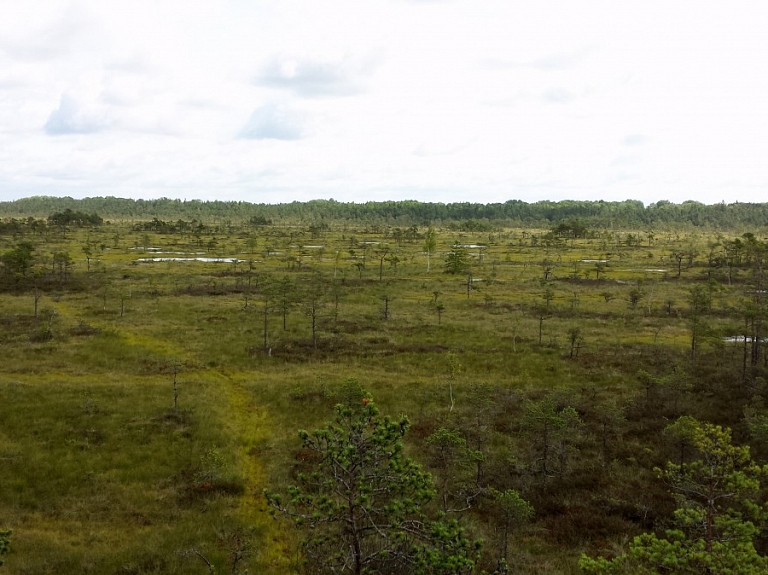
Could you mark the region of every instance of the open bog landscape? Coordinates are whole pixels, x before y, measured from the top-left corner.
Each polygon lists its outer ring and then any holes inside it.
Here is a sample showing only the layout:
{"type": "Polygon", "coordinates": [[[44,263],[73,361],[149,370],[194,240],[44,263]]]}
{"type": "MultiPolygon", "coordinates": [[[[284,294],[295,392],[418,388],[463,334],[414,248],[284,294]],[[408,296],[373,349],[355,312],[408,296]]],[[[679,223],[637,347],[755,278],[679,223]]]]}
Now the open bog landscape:
{"type": "MultiPolygon", "coordinates": [[[[309,202],[268,206],[242,203],[33,198],[0,204],[0,533],[9,546],[0,571],[14,574],[313,573],[338,562],[338,572],[413,573],[576,573],[617,567],[589,565],[589,557],[643,562],[635,536],[648,533],[644,550],[662,541],[739,541],[741,547],[711,554],[760,571],[768,542],[759,511],[766,501],[761,466],[768,456],[768,313],[766,204],[656,204],[587,202],[459,204],[309,202]],[[364,537],[356,541],[338,516],[345,484],[327,461],[354,467],[355,449],[384,455],[389,484],[356,494],[364,537]],[[753,484],[709,508],[682,479],[693,482],[701,462],[717,460],[726,479],[736,470],[753,484]],[[363,417],[364,448],[353,441],[356,417],[363,417]],[[391,424],[395,439],[364,434],[391,424]],[[694,528],[709,517],[716,529],[702,535],[694,528]],[[416,478],[421,491],[399,493],[416,478]],[[334,422],[329,435],[308,433],[334,422]],[[694,518],[680,528],[681,508],[694,518]],[[329,436],[343,439],[337,453],[329,436]]],[[[360,467],[377,470],[378,460],[362,457],[360,467]]]]}
{"type": "Polygon", "coordinates": [[[756,2],[417,0],[165,0],[0,2],[0,575],[765,575],[768,571],[768,135],[766,118],[768,11],[756,2]]]}

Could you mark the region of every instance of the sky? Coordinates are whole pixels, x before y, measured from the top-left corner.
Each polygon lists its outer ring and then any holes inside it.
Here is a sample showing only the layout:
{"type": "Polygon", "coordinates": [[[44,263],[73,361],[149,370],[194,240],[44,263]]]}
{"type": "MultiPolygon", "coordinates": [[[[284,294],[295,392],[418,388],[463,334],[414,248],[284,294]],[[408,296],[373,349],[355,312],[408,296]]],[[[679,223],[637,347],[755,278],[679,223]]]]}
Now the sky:
{"type": "Polygon", "coordinates": [[[0,201],[35,195],[239,200],[272,203],[332,198],[341,201],[397,200],[495,202],[544,199],[733,202],[768,202],[768,4],[754,1],[436,0],[137,0],[122,2],[95,0],[0,0],[0,201]]]}

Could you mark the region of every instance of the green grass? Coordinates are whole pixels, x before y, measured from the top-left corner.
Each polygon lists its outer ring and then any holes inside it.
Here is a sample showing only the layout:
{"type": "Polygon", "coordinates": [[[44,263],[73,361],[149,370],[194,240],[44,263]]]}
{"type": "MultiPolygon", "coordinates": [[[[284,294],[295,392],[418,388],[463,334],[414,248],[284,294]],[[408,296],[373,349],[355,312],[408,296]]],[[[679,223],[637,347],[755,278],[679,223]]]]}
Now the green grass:
{"type": "MultiPolygon", "coordinates": [[[[249,306],[244,310],[247,266],[183,262],[139,263],[144,238],[125,227],[115,248],[112,230],[101,236],[108,249],[98,253],[87,274],[81,250],[85,231],[36,241],[41,268],[49,269],[49,253],[66,249],[77,262],[69,281],[46,284],[36,320],[31,290],[0,292],[0,526],[14,528],[12,551],[4,568],[9,573],[204,573],[204,563],[187,552],[194,546],[227,573],[227,536],[244,532],[255,550],[246,561],[251,573],[291,573],[296,566],[297,534],[268,517],[260,492],[268,485],[286,486],[295,471],[298,428],[314,429],[328,420],[350,377],[370,391],[386,414],[407,413],[413,424],[407,447],[419,460],[427,461],[426,437],[440,426],[458,427],[470,438],[482,427],[488,485],[519,489],[537,508],[536,522],[514,534],[515,563],[521,573],[574,573],[579,552],[602,549],[665,518],[670,501],[650,470],[671,456],[661,434],[664,425],[682,413],[708,416],[748,434],[740,418],[743,404],[767,394],[741,387],[741,346],[720,343],[720,336],[739,332],[743,320],[734,310],[749,291],[750,269],[737,267],[730,286],[722,269],[709,270],[701,256],[678,277],[669,253],[694,240],[702,253],[709,238],[658,233],[653,245],[631,248],[608,236],[545,247],[511,229],[488,235],[438,232],[439,247],[428,274],[419,241],[398,246],[386,235],[335,229],[317,240],[295,229],[260,229],[249,306]],[[544,489],[529,472],[535,439],[523,425],[526,402],[551,393],[576,408],[584,421],[568,471],[544,489]],[[287,277],[304,293],[315,271],[326,275],[315,348],[305,296],[297,297],[284,326],[280,309],[268,309],[268,353],[263,351],[263,283],[287,277]],[[697,362],[691,363],[688,294],[693,285],[705,285],[710,271],[718,284],[707,320],[711,329],[697,362]],[[489,244],[482,261],[472,261],[476,289],[466,296],[467,277],[443,274],[442,255],[454,241],[489,244]],[[373,247],[361,279],[349,251],[353,232],[355,256],[365,251],[358,242],[387,242],[401,259],[396,268],[385,263],[382,282],[373,247]],[[680,365],[692,389],[679,394],[663,386],[647,397],[637,374],[640,368],[660,377],[680,365]],[[608,437],[609,457],[602,455],[601,410],[613,402],[625,410],[608,437]],[[580,328],[578,356],[570,359],[569,329],[580,328]],[[610,259],[599,280],[589,259],[610,259]],[[173,371],[179,384],[178,412],[173,411],[173,371]],[[628,299],[633,288],[643,295],[633,309],[628,299]],[[299,246],[325,244],[322,256],[299,246]],[[435,294],[444,307],[439,321],[433,305],[435,294]],[[548,288],[553,293],[538,335],[548,288]],[[330,286],[336,267],[337,311],[330,286]],[[390,319],[383,319],[384,295],[389,296],[390,319]],[[546,260],[555,278],[543,282],[546,260]],[[266,244],[282,254],[264,255],[266,244]]],[[[480,537],[494,539],[493,508],[486,500],[464,519],[480,537]]],[[[201,252],[194,237],[150,235],[151,245],[170,251],[201,252]]],[[[237,239],[219,236],[215,255],[248,257],[242,232],[237,239]]],[[[488,543],[481,566],[492,568],[495,548],[488,543]]],[[[0,252],[14,243],[4,237],[0,252]]]]}

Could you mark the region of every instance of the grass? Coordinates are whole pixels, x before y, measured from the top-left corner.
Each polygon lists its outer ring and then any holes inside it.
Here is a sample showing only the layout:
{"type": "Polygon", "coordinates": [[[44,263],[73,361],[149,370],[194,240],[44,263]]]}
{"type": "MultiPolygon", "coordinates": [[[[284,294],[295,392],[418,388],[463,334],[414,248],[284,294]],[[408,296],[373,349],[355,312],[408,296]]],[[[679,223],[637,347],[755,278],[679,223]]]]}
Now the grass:
{"type": "MultiPolygon", "coordinates": [[[[233,540],[246,539],[253,548],[245,563],[252,573],[293,573],[297,565],[297,534],[267,515],[261,489],[289,483],[297,465],[296,429],[321,427],[352,377],[372,393],[385,414],[406,413],[413,423],[407,450],[426,462],[426,437],[442,425],[458,428],[470,439],[481,434],[487,460],[485,480],[496,488],[518,488],[537,510],[536,522],[514,534],[514,563],[521,573],[575,573],[578,553],[603,549],[664,519],[671,502],[650,471],[671,455],[660,433],[666,423],[685,412],[719,419],[747,438],[741,407],[765,391],[740,389],[742,347],[719,342],[722,335],[740,333],[739,301],[750,294],[750,268],[737,268],[729,284],[722,268],[711,269],[699,258],[678,273],[669,253],[694,241],[702,251],[710,238],[657,233],[653,246],[626,247],[619,232],[546,246],[513,229],[487,234],[438,233],[442,254],[455,242],[488,244],[482,260],[472,259],[474,288],[467,296],[467,277],[443,274],[441,255],[433,255],[429,274],[418,242],[398,246],[384,233],[336,229],[319,239],[277,226],[259,231],[248,308],[244,306],[248,279],[247,265],[177,262],[138,263],[144,238],[125,226],[115,246],[113,232],[90,232],[92,241],[109,246],[94,257],[88,274],[80,251],[85,231],[36,240],[41,269],[52,251],[70,251],[77,263],[69,280],[46,283],[37,319],[31,290],[0,292],[0,504],[0,525],[14,528],[13,546],[4,568],[9,573],[204,573],[206,567],[189,549],[198,549],[222,572],[228,572],[233,540]],[[535,437],[524,425],[526,404],[552,393],[577,409],[583,421],[567,471],[544,488],[530,471],[535,437]],[[711,274],[716,282],[704,346],[695,362],[690,362],[689,289],[707,282],[711,274]],[[263,351],[264,286],[287,277],[297,290],[283,329],[282,312],[272,295],[268,310],[267,352],[263,351]],[[640,369],[660,378],[680,365],[690,386],[679,394],[665,384],[649,392],[637,376],[640,369]],[[305,294],[316,271],[325,275],[315,347],[305,294]],[[385,263],[381,282],[374,245],[360,242],[387,242],[400,258],[397,268],[385,263]],[[614,403],[621,410],[604,441],[603,410],[614,403]],[[578,354],[571,358],[569,332],[579,328],[578,354]],[[354,265],[365,252],[369,262],[361,277],[354,265]],[[591,260],[609,259],[599,279],[591,260]],[[173,372],[178,380],[178,410],[173,410],[173,372]],[[631,290],[642,292],[637,306],[630,306],[631,290]],[[301,245],[325,245],[322,255],[301,245]],[[389,298],[389,319],[384,319],[384,295],[389,298]],[[438,319],[435,298],[445,307],[438,319]],[[278,255],[264,254],[266,244],[278,255]]],[[[464,519],[479,537],[494,541],[493,506],[486,500],[464,519]]],[[[201,252],[194,237],[149,235],[152,246],[168,251],[201,252]]],[[[244,229],[234,238],[217,234],[218,246],[211,255],[247,258],[244,229]]],[[[486,570],[494,565],[494,547],[489,542],[481,563],[486,570]]],[[[758,365],[750,370],[753,383],[764,373],[758,365]]],[[[14,245],[5,237],[0,251],[14,245]]]]}

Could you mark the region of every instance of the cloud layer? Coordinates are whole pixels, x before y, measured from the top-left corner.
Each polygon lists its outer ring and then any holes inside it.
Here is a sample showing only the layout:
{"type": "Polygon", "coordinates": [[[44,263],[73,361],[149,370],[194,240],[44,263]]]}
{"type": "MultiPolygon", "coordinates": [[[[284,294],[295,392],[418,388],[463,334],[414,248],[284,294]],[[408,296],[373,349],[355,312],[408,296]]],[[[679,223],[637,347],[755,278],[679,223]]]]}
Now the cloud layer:
{"type": "Polygon", "coordinates": [[[36,194],[159,196],[281,201],[328,197],[344,200],[412,198],[433,201],[492,201],[576,198],[765,201],[768,181],[768,122],[764,102],[768,87],[762,55],[768,52],[768,13],[743,0],[723,5],[685,5],[651,0],[641,5],[549,0],[540,3],[474,2],[467,0],[274,0],[216,3],[193,0],[140,0],[127,4],[89,0],[43,0],[7,4],[0,20],[0,200],[36,194]]]}

